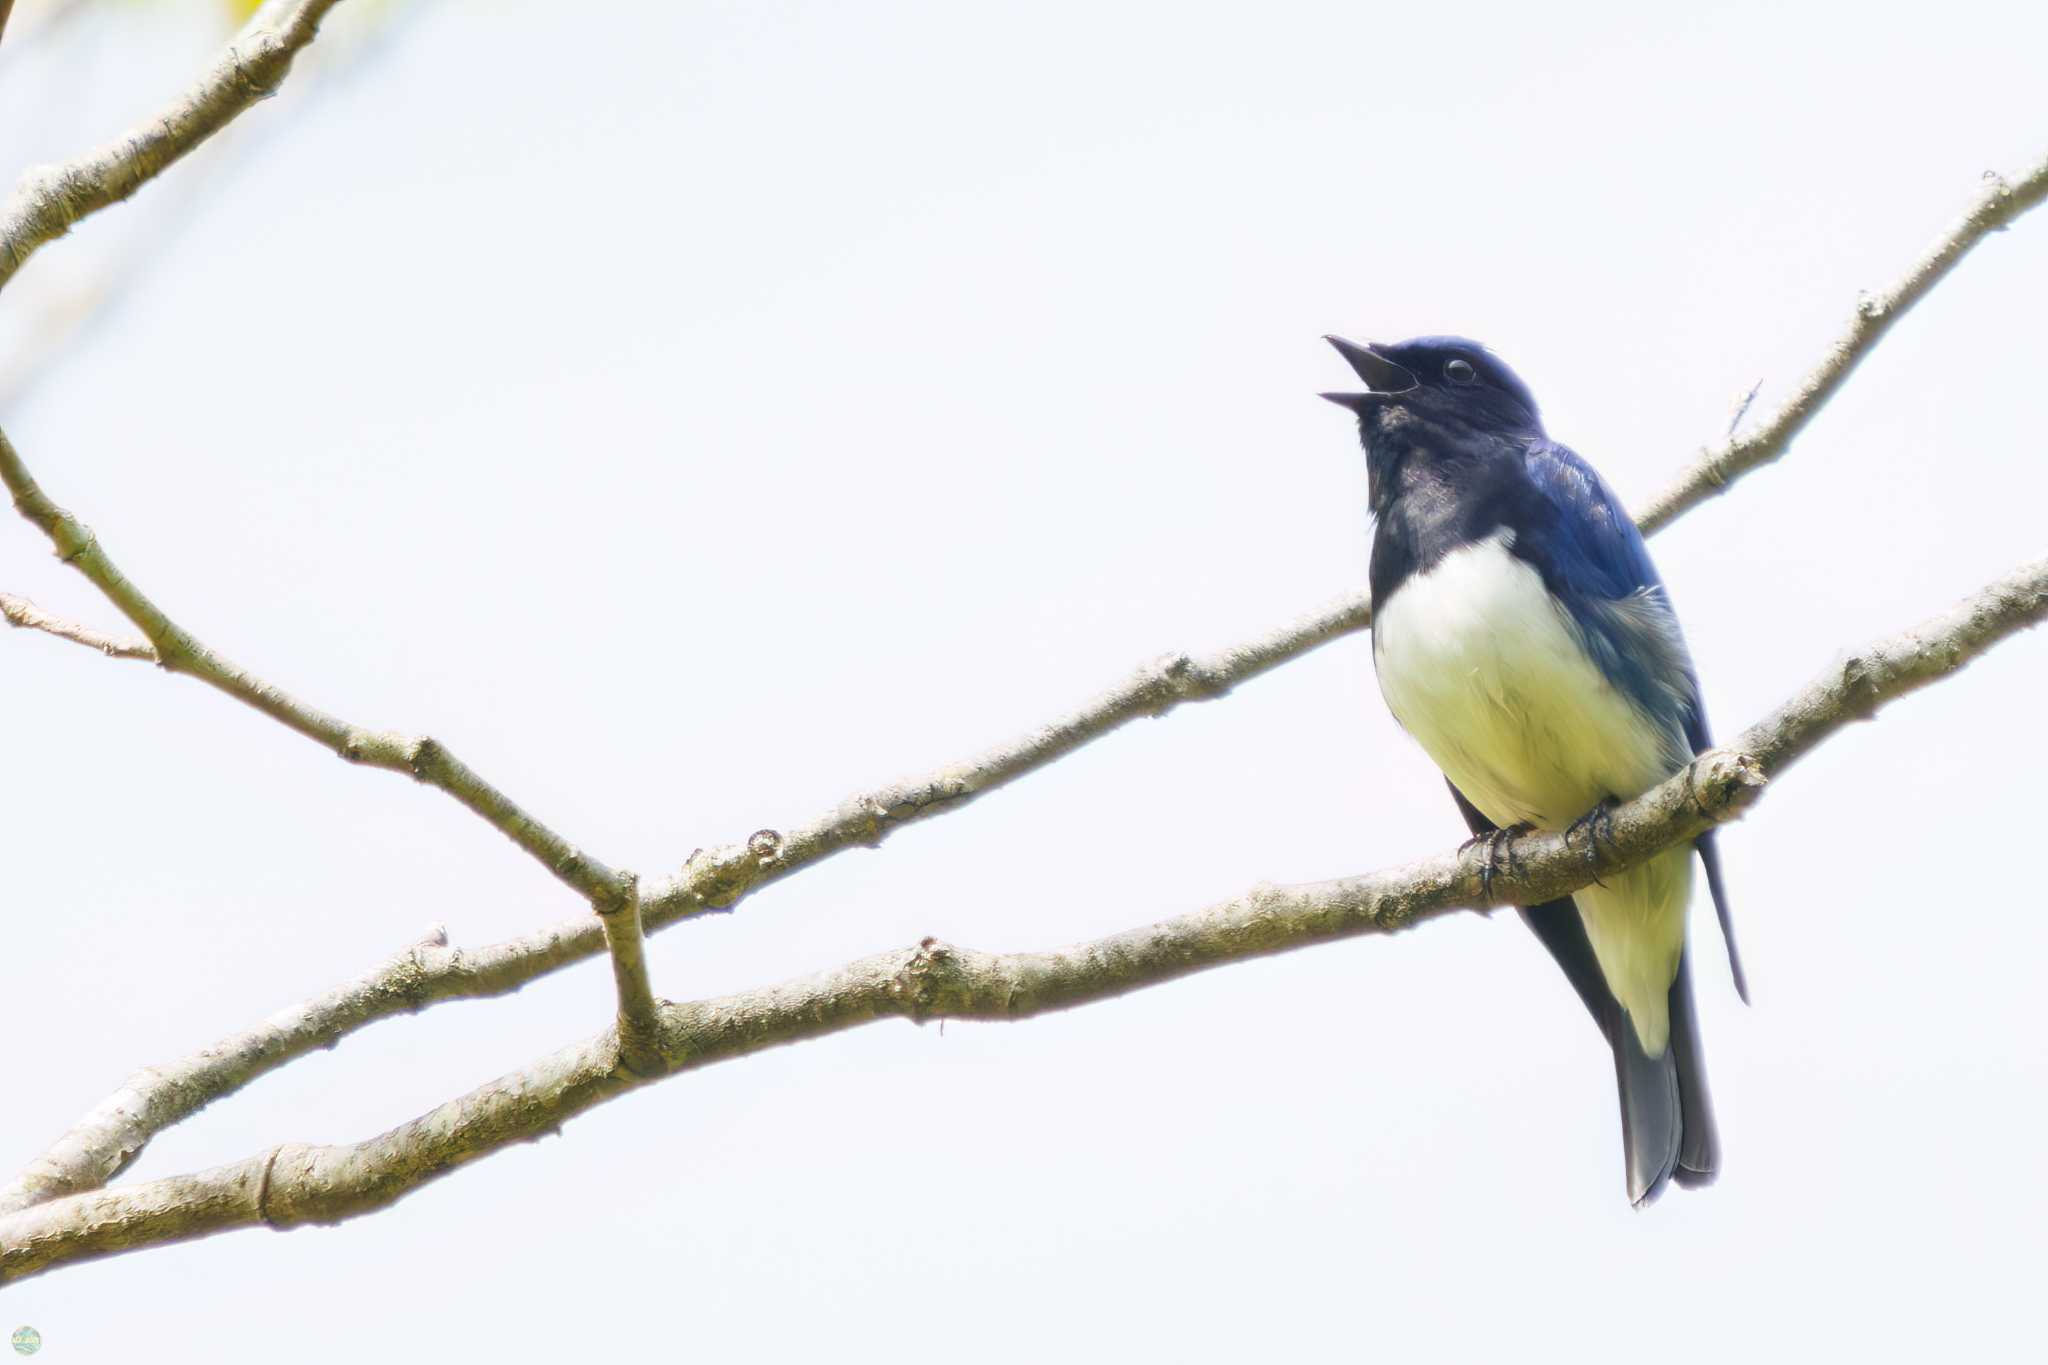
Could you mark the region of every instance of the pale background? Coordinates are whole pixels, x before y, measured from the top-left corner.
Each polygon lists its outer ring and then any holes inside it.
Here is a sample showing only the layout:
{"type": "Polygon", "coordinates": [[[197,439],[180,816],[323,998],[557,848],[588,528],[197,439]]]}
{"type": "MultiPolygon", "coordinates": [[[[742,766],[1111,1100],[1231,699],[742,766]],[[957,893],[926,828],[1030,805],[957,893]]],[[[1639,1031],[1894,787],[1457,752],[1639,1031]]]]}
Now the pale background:
{"type": "MultiPolygon", "coordinates": [[[[34,318],[126,260],[136,267],[96,326],[0,413],[39,478],[171,612],[228,656],[356,721],[433,733],[576,841],[646,873],[1028,729],[1158,653],[1242,640],[1363,581],[1364,469],[1347,417],[1312,396],[1349,378],[1317,336],[1459,331],[1491,342],[1537,390],[1550,426],[1636,502],[1663,484],[1760,376],[1767,406],[1978,187],[2043,151],[2048,11],[2019,5],[1627,7],[416,3],[335,15],[285,95],[141,195],[43,252],[0,303],[0,344],[21,356],[34,318]]],[[[1744,1359],[2019,1355],[2036,1344],[2048,1181],[2037,783],[2048,638],[2032,635],[1826,746],[1724,840],[1756,1005],[1735,1002],[1706,913],[1694,917],[1707,1050],[1728,1156],[1716,1189],[1626,1206],[1610,1063],[1565,982],[1511,915],[1295,953],[1022,1025],[876,1026],[664,1082],[336,1230],[252,1231],[63,1270],[4,1292],[0,1329],[36,1324],[50,1361],[716,1358],[1744,1359]]],[[[575,899],[450,799],[335,758],[201,686],[25,633],[2,636],[5,1166],[13,1170],[139,1065],[174,1058],[363,969],[436,921],[478,946],[575,914],[575,899]]],[[[1050,946],[1180,912],[1253,885],[1354,873],[1452,846],[1464,832],[1431,767],[1388,720],[1355,636],[1210,704],[1136,726],[1013,788],[653,941],[656,992],[685,999],[799,975],[928,934],[994,950],[1050,946]]],[[[1890,337],[1787,458],[1654,540],[1724,735],[1752,722],[1847,646],[1901,628],[2042,550],[2045,215],[1991,240],[1890,337]]],[[[512,996],[377,1025],[159,1138],[128,1178],[168,1175],[292,1141],[355,1141],[604,1025],[613,1006],[608,968],[592,961],[512,996]]],[[[0,176],[100,144],[189,84],[226,37],[217,4],[99,8],[0,61],[0,176]]],[[[0,529],[0,588],[108,626],[113,613],[16,521],[0,529]]]]}

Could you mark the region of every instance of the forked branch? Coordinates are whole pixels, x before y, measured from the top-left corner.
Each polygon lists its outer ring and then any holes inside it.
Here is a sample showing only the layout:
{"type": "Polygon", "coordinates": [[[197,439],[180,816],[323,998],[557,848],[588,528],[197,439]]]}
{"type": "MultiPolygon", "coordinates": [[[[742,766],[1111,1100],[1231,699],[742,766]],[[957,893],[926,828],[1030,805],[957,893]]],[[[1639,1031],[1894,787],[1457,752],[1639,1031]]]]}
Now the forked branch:
{"type": "Polygon", "coordinates": [[[432,738],[364,729],[309,705],[215,653],[172,620],[115,565],[90,530],[53,501],[38,486],[5,433],[0,430],[0,477],[21,515],[45,533],[61,559],[83,575],[144,634],[161,668],[195,677],[333,751],[350,762],[406,774],[445,791],[495,827],[595,905],[610,905],[625,893],[626,878],[543,825],[432,738]]]}

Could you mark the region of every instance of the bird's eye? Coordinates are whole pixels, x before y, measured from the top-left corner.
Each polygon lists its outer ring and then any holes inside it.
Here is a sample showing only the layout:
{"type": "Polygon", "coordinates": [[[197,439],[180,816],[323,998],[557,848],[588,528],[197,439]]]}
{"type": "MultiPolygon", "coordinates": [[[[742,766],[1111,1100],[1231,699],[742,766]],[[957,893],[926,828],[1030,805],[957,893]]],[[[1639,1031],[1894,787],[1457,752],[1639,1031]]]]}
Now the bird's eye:
{"type": "Polygon", "coordinates": [[[1444,372],[1446,377],[1452,384],[1469,385],[1476,381],[1476,371],[1468,361],[1455,357],[1446,364],[1444,372]]]}

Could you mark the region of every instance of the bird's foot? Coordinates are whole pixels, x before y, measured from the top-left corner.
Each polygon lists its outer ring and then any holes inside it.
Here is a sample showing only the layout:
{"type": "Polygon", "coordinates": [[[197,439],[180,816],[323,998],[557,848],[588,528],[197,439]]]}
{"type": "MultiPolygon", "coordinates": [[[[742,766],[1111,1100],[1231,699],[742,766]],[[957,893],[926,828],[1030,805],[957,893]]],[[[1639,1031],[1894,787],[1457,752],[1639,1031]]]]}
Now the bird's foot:
{"type": "Polygon", "coordinates": [[[1513,839],[1532,830],[1534,826],[1527,822],[1521,822],[1507,828],[1497,828],[1471,837],[1460,846],[1460,853],[1482,843],[1485,847],[1481,867],[1482,898],[1490,904],[1493,900],[1492,887],[1501,850],[1511,845],[1513,839]]]}
{"type": "Polygon", "coordinates": [[[1606,885],[1597,874],[1600,841],[1604,838],[1612,846],[1612,812],[1619,803],[1614,797],[1604,798],[1567,828],[1565,837],[1568,847],[1573,835],[1583,831],[1586,838],[1586,862],[1594,870],[1593,883],[1602,887],[1606,885]]]}

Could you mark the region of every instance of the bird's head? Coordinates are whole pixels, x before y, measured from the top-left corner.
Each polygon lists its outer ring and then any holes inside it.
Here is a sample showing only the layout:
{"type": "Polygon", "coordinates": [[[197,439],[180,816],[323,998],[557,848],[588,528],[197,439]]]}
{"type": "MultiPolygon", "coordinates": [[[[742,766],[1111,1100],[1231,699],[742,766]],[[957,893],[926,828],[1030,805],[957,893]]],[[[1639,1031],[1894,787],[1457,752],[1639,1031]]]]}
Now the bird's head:
{"type": "Polygon", "coordinates": [[[1365,392],[1320,395],[1356,413],[1366,457],[1370,503],[1376,517],[1384,517],[1417,481],[1456,483],[1474,464],[1500,456],[1502,439],[1539,438],[1543,433],[1535,402],[1526,385],[1483,345],[1459,337],[1425,336],[1391,345],[1363,345],[1333,336],[1326,338],[1370,388],[1365,392]]]}
{"type": "Polygon", "coordinates": [[[1409,424],[1440,428],[1450,437],[1472,432],[1505,435],[1542,434],[1539,412],[1529,389],[1500,359],[1478,342],[1451,336],[1424,336],[1390,345],[1360,344],[1334,336],[1325,337],[1370,388],[1364,393],[1325,393],[1320,396],[1356,412],[1369,450],[1380,433],[1409,424]]]}

